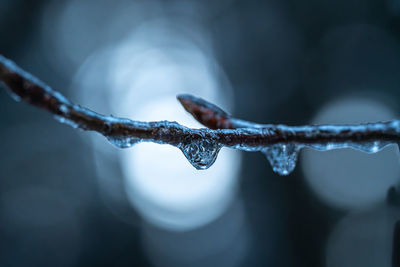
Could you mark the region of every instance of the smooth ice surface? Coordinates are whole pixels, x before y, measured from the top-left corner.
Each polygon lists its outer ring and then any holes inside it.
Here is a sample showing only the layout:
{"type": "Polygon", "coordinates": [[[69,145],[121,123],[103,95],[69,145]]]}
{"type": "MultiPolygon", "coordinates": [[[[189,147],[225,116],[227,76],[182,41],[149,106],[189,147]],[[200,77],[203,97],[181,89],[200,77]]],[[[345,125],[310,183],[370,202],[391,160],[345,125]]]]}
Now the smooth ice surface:
{"type": "Polygon", "coordinates": [[[115,146],[119,148],[129,148],[136,144],[141,142],[142,140],[138,138],[132,137],[111,136],[110,136],[106,136],[107,140],[115,146]]]}
{"type": "Polygon", "coordinates": [[[346,148],[350,148],[361,151],[367,153],[374,153],[378,152],[387,146],[391,144],[390,142],[376,141],[372,142],[356,143],[348,142],[350,143],[336,143],[320,144],[316,144],[308,145],[306,146],[320,151],[324,151],[336,149],[346,148]]]}

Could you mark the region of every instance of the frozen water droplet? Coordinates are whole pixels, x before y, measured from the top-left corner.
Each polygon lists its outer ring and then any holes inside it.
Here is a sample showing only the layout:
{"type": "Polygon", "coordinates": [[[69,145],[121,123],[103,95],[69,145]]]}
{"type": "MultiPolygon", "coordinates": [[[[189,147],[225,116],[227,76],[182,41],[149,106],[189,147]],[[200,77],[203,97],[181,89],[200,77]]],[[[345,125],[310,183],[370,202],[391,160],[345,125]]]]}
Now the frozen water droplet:
{"type": "Polygon", "coordinates": [[[74,128],[79,128],[79,125],[73,121],[61,116],[55,115],[54,118],[61,123],[68,125],[74,128]]]}
{"type": "Polygon", "coordinates": [[[106,137],[110,143],[119,148],[129,148],[138,143],[142,141],[140,138],[123,136],[106,136],[106,137]]]}
{"type": "Polygon", "coordinates": [[[185,156],[188,160],[195,168],[199,170],[203,170],[209,168],[215,161],[217,157],[219,151],[221,147],[216,141],[203,139],[200,138],[192,140],[185,144],[181,144],[179,147],[185,156]]]}
{"type": "Polygon", "coordinates": [[[295,167],[299,151],[300,151],[301,147],[297,145],[293,144],[277,144],[266,147],[261,151],[265,154],[273,169],[273,171],[281,175],[287,175],[291,173],[295,167]]]}

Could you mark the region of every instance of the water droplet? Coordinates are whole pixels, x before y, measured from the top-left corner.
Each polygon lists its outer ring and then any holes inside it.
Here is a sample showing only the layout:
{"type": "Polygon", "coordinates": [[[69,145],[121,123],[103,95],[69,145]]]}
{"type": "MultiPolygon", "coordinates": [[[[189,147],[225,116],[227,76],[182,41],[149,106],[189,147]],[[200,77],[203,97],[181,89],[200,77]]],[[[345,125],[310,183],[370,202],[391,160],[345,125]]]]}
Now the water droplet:
{"type": "Polygon", "coordinates": [[[142,141],[141,139],[136,137],[118,136],[106,136],[106,137],[110,143],[119,148],[129,148],[138,143],[142,141]]]}
{"type": "Polygon", "coordinates": [[[201,170],[208,169],[215,161],[217,157],[219,151],[221,147],[216,141],[199,138],[192,140],[185,144],[181,144],[179,147],[185,156],[188,160],[196,169],[201,170]]]}
{"type": "Polygon", "coordinates": [[[273,171],[281,175],[287,175],[292,172],[296,165],[298,154],[301,148],[301,147],[295,144],[277,144],[266,147],[261,152],[265,154],[273,169],[273,171]]]}

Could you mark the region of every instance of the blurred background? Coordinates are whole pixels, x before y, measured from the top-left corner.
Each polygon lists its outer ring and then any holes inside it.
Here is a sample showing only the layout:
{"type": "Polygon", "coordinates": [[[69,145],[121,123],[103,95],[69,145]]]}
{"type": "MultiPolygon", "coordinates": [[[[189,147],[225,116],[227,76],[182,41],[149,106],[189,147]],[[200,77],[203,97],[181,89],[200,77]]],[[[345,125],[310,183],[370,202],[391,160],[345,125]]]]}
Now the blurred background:
{"type": "MultiPolygon", "coordinates": [[[[400,180],[400,160],[397,145],[392,145],[373,155],[349,149],[326,152],[302,150],[296,170],[286,178],[275,174],[262,154],[223,149],[214,165],[206,171],[196,171],[179,150],[165,145],[141,144],[125,150],[115,148],[98,134],[79,131],[57,122],[43,111],[12,100],[4,89],[0,91],[0,266],[282,266],[364,266],[400,266],[400,225],[395,229],[395,224],[400,218],[400,200],[397,188],[400,180]]],[[[180,106],[174,97],[180,93],[190,93],[215,103],[237,117],[261,123],[281,123],[295,125],[315,123],[355,123],[400,118],[400,0],[270,0],[266,1],[200,0],[82,0],[56,1],[0,0],[0,52],[75,102],[101,113],[138,120],[173,120],[190,127],[201,127],[180,106]]]]}

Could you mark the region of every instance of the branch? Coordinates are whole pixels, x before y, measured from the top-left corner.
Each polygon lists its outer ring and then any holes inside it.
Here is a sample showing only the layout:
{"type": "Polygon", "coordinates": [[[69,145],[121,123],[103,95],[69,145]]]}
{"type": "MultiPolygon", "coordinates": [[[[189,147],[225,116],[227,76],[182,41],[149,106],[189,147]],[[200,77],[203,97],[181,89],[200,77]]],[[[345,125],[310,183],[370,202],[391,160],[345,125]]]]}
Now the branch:
{"type": "Polygon", "coordinates": [[[192,165],[197,169],[206,169],[213,164],[221,147],[228,147],[248,151],[261,151],[266,155],[272,166],[274,171],[282,175],[287,175],[294,169],[299,151],[304,147],[309,147],[320,150],[326,150],[349,147],[361,150],[370,153],[377,152],[390,143],[397,143],[400,139],[400,121],[396,120],[384,122],[350,125],[313,125],[309,126],[261,125],[233,118],[217,106],[190,95],[179,95],[178,99],[187,111],[193,115],[197,120],[210,129],[191,129],[174,122],[163,121],[155,122],[142,122],[102,115],[73,103],[38,79],[20,68],[13,62],[0,55],[0,80],[5,84],[8,91],[16,100],[22,100],[52,113],[57,120],[70,126],[84,130],[97,132],[105,136],[111,143],[120,148],[127,148],[139,142],[145,141],[171,145],[180,149],[192,165]]]}

